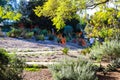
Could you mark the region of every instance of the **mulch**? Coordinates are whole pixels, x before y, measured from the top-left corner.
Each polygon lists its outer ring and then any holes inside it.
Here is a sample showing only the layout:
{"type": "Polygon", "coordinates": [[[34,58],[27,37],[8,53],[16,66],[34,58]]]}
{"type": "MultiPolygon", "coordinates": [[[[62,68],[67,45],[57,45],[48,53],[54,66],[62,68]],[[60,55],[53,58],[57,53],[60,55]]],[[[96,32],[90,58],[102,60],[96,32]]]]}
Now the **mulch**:
{"type": "MultiPolygon", "coordinates": [[[[47,69],[42,69],[39,71],[34,72],[30,71],[25,71],[23,72],[24,78],[23,80],[53,80],[52,76],[49,70],[47,69]]],[[[99,79],[100,80],[120,80],[120,68],[118,69],[116,70],[118,71],[112,72],[108,72],[108,74],[104,76],[102,72],[98,72],[97,75],[99,79]]]]}
{"type": "Polygon", "coordinates": [[[33,72],[34,71],[24,71],[23,74],[23,80],[53,80],[52,77],[52,76],[49,70],[47,69],[41,69],[41,70],[33,72]]]}

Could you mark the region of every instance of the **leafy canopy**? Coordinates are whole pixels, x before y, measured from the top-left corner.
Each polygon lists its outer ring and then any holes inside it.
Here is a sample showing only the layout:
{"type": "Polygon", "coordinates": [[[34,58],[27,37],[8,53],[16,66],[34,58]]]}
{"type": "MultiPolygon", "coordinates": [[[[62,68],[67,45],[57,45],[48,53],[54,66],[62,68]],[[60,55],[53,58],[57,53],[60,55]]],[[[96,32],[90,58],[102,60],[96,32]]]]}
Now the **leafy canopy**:
{"type": "Polygon", "coordinates": [[[113,8],[105,8],[107,9],[102,9],[94,14],[95,15],[91,16],[91,21],[90,19],[89,24],[92,26],[90,27],[94,27],[90,29],[92,30],[88,33],[92,33],[92,36],[97,37],[101,37],[105,38],[106,37],[111,37],[114,33],[116,28],[117,29],[119,27],[120,23],[119,22],[120,17],[119,14],[120,16],[120,11],[113,8]]]}
{"type": "Polygon", "coordinates": [[[12,10],[12,6],[10,4],[6,4],[10,1],[8,0],[3,0],[5,1],[1,0],[0,2],[4,3],[5,4],[0,4],[0,17],[1,21],[7,19],[17,21],[15,20],[19,20],[22,15],[22,14],[19,13],[19,12],[12,10]]]}
{"type": "Polygon", "coordinates": [[[49,1],[45,2],[43,6],[37,6],[34,10],[35,14],[39,17],[44,16],[49,17],[53,23],[53,25],[55,25],[58,30],[64,27],[65,25],[65,20],[67,20],[72,19],[73,15],[77,15],[75,14],[76,12],[76,8],[72,2],[73,1],[67,0],[47,0],[49,1]]]}
{"type": "MultiPolygon", "coordinates": [[[[45,17],[49,17],[53,23],[53,25],[55,25],[58,30],[64,27],[65,25],[65,21],[67,20],[71,20],[73,17],[74,19],[77,14],[76,13],[88,8],[94,8],[98,5],[103,4],[109,2],[113,2],[112,3],[116,1],[112,0],[48,0],[41,6],[36,6],[35,9],[33,9],[35,13],[38,17],[45,16],[45,17]]],[[[119,2],[120,2],[120,0],[116,0],[119,2]]],[[[101,5],[103,6],[105,5],[101,5]]]]}

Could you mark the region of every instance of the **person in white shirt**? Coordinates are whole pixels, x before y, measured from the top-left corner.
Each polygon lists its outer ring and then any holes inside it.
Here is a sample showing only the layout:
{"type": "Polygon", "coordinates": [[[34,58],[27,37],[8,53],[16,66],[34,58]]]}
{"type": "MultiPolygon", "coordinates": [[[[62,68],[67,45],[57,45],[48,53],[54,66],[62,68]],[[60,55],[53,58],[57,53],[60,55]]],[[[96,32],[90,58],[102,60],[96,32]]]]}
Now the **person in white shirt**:
{"type": "Polygon", "coordinates": [[[95,38],[91,37],[89,40],[90,44],[91,47],[95,41],[95,38]]]}

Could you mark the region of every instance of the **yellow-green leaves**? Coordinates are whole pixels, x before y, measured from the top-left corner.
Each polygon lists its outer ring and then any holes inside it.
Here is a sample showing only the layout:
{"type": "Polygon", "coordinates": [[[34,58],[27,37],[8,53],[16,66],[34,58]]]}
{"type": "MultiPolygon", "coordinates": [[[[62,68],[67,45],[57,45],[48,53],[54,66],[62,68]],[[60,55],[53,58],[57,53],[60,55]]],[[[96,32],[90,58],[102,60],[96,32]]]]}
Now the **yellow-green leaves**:
{"type": "Polygon", "coordinates": [[[16,21],[20,19],[22,15],[23,14],[21,14],[17,12],[12,11],[8,11],[2,7],[0,5],[0,18],[3,19],[7,19],[16,21]]]}
{"type": "Polygon", "coordinates": [[[119,10],[117,17],[120,18],[120,12],[119,10]]]}
{"type": "Polygon", "coordinates": [[[105,9],[107,10],[102,10],[98,12],[95,13],[95,15],[93,15],[91,19],[91,23],[89,24],[91,24],[95,27],[110,27],[108,26],[116,27],[114,26],[120,24],[118,23],[118,19],[116,18],[119,18],[120,14],[120,12],[115,10],[116,9],[110,8],[105,9]]]}
{"type": "Polygon", "coordinates": [[[22,16],[23,15],[19,13],[15,13],[15,16],[13,16],[13,20],[16,20],[14,21],[19,20],[20,20],[20,19],[22,16]]]}
{"type": "Polygon", "coordinates": [[[0,6],[0,17],[2,17],[3,13],[3,7],[0,6]]]}
{"type": "Polygon", "coordinates": [[[44,16],[52,18],[55,16],[55,11],[58,5],[58,1],[56,0],[47,0],[49,1],[45,2],[43,6],[36,6],[35,9],[33,9],[35,13],[38,17],[44,16]]]}
{"type": "Polygon", "coordinates": [[[95,13],[96,14],[91,17],[90,25],[94,28],[90,30],[92,31],[89,33],[92,33],[92,36],[99,37],[103,37],[103,38],[107,37],[111,37],[114,33],[114,29],[118,29],[119,24],[120,25],[119,21],[120,15],[120,11],[117,10],[113,8],[107,8],[103,10],[101,10],[95,13]]]}
{"type": "Polygon", "coordinates": [[[53,23],[53,25],[55,25],[58,30],[62,29],[65,25],[65,23],[61,16],[57,16],[52,19],[53,23]]]}
{"type": "Polygon", "coordinates": [[[41,10],[41,6],[36,6],[35,9],[33,9],[36,15],[39,17],[42,15],[41,10]]]}
{"type": "Polygon", "coordinates": [[[74,15],[76,15],[77,7],[73,4],[71,0],[47,0],[49,1],[45,2],[43,6],[38,6],[34,8],[36,9],[33,9],[35,13],[38,17],[45,16],[45,17],[49,17],[53,23],[53,25],[55,25],[58,30],[62,29],[65,25],[65,20],[69,20],[73,18],[74,15]]]}

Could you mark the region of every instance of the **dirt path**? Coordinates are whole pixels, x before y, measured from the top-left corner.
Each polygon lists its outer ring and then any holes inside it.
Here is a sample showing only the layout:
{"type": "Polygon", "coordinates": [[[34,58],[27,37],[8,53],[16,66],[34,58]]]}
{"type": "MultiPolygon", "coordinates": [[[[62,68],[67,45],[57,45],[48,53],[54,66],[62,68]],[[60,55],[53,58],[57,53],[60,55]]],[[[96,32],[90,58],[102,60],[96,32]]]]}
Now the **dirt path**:
{"type": "Polygon", "coordinates": [[[27,62],[49,62],[58,61],[64,58],[65,57],[75,58],[80,55],[81,48],[77,45],[70,43],[69,43],[65,46],[69,48],[69,50],[67,57],[65,54],[64,56],[62,51],[63,49],[65,47],[55,42],[46,40],[47,41],[36,41],[31,39],[31,40],[20,39],[14,38],[4,37],[6,38],[0,38],[0,48],[5,48],[8,52],[12,53],[16,53],[18,56],[24,59],[26,59],[27,62]]]}

